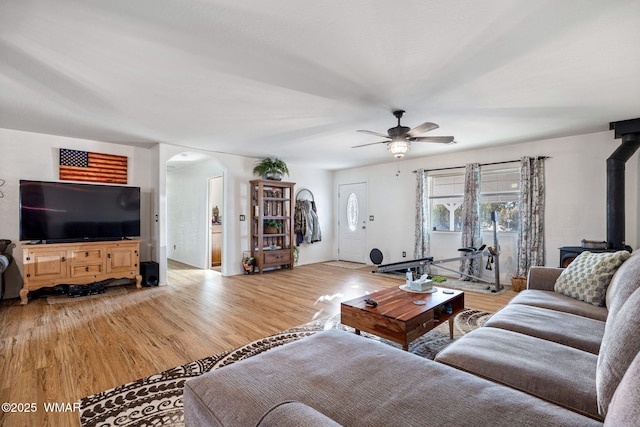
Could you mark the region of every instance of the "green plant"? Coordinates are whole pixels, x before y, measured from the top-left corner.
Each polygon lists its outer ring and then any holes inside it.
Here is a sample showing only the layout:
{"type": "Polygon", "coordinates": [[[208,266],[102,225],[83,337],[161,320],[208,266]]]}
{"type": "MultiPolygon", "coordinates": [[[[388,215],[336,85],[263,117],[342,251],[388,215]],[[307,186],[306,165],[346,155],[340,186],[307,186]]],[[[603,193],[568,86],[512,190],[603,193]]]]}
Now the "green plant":
{"type": "Polygon", "coordinates": [[[267,157],[258,162],[253,169],[253,173],[264,178],[269,179],[273,179],[280,180],[284,174],[289,175],[289,171],[287,166],[285,162],[277,158],[267,157]]]}
{"type": "Polygon", "coordinates": [[[281,230],[283,225],[281,221],[273,220],[264,220],[263,223],[264,227],[273,227],[279,229],[277,230],[281,230]]]}

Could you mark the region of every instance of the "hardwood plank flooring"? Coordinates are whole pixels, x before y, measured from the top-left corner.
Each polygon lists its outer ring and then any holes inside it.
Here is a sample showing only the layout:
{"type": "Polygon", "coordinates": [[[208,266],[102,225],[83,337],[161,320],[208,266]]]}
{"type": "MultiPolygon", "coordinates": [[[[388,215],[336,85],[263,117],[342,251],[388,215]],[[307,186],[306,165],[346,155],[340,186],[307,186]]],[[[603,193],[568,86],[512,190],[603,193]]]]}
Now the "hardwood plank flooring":
{"type": "MultiPolygon", "coordinates": [[[[77,411],[61,412],[45,412],[44,403],[73,403],[85,396],[204,357],[236,347],[276,332],[320,318],[339,313],[340,302],[367,293],[397,285],[399,279],[374,274],[367,268],[357,270],[314,264],[258,275],[223,277],[218,272],[200,270],[170,261],[169,286],[138,289],[126,285],[127,293],[49,305],[45,299],[32,300],[27,306],[19,306],[19,300],[1,301],[0,306],[0,401],[21,404],[35,402],[37,411],[29,413],[0,413],[0,426],[79,426],[77,411]]],[[[510,290],[500,296],[465,292],[466,307],[493,312],[505,305],[516,293],[510,290]]]]}

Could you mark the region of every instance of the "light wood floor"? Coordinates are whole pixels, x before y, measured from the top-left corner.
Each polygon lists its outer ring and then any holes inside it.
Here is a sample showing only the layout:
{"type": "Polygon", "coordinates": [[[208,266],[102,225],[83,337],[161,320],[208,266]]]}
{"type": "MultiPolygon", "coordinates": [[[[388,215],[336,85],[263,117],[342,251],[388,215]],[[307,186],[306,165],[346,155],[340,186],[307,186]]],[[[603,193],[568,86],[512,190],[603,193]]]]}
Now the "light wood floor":
{"type": "MultiPolygon", "coordinates": [[[[353,270],[316,264],[260,275],[223,277],[217,272],[199,270],[171,261],[168,286],[137,289],[133,286],[126,286],[127,294],[72,301],[51,305],[44,299],[33,300],[26,306],[20,306],[17,300],[1,301],[0,306],[0,402],[36,403],[36,413],[0,413],[0,426],[78,426],[78,412],[45,412],[44,403],[73,403],[85,396],[204,357],[238,346],[282,330],[339,312],[339,302],[367,293],[397,285],[398,279],[372,274],[370,269],[353,270]]],[[[507,303],[516,294],[510,290],[500,296],[465,292],[466,307],[493,312],[507,303]]]]}

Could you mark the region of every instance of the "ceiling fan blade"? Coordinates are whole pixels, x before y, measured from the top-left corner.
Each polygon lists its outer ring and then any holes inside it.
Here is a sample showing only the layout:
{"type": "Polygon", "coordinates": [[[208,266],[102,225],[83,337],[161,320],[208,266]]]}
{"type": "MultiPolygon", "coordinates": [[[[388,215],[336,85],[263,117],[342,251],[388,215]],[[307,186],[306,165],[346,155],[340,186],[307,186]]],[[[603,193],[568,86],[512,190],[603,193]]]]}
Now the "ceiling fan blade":
{"type": "Polygon", "coordinates": [[[410,141],[423,142],[445,143],[446,144],[455,142],[453,136],[434,136],[432,137],[419,137],[409,138],[410,141]]]}
{"type": "Polygon", "coordinates": [[[350,147],[353,148],[357,148],[371,145],[380,144],[382,143],[387,144],[392,141],[377,141],[379,142],[370,143],[354,146],[350,147]]]}
{"type": "Polygon", "coordinates": [[[365,130],[357,130],[357,132],[365,133],[373,135],[378,136],[385,138],[389,138],[389,136],[381,133],[365,130]]]}
{"type": "Polygon", "coordinates": [[[436,123],[426,122],[410,130],[406,135],[410,137],[416,137],[416,136],[424,133],[438,128],[439,127],[436,123]]]}

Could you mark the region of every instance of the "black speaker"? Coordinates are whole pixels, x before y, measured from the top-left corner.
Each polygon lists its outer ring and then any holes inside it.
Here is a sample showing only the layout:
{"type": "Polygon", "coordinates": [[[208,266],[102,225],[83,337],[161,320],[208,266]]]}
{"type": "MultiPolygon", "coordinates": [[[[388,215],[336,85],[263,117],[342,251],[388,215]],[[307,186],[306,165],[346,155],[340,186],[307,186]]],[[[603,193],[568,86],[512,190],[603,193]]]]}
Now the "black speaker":
{"type": "Polygon", "coordinates": [[[145,287],[154,286],[158,286],[159,282],[159,263],[151,261],[146,262],[141,262],[140,267],[140,273],[142,277],[141,285],[145,287]]]}

